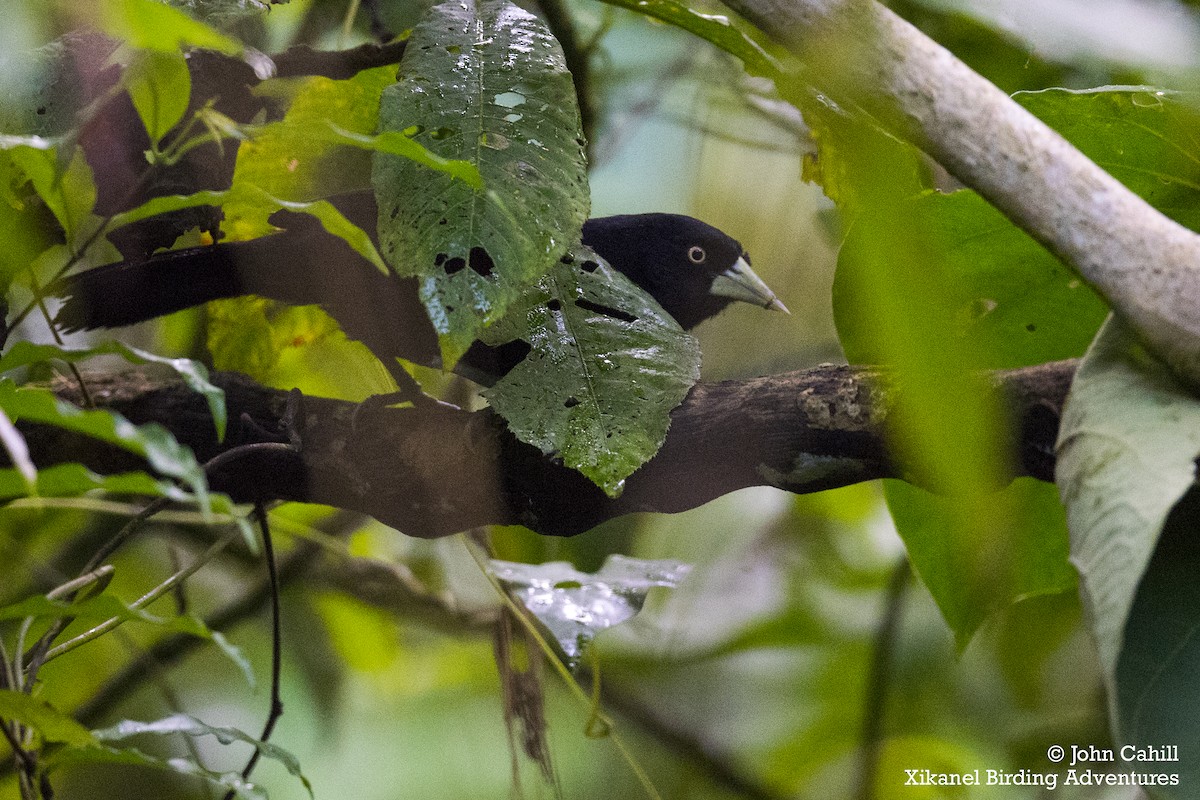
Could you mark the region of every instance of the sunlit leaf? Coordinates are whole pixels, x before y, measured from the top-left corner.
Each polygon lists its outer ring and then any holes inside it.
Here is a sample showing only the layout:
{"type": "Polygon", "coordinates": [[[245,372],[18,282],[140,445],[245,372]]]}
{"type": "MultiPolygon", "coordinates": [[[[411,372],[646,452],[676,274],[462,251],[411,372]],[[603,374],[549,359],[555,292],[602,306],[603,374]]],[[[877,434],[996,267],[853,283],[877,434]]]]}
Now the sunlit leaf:
{"type": "Polygon", "coordinates": [[[123,74],[124,84],[149,136],[152,143],[156,143],[181,120],[188,106],[191,92],[191,80],[186,61],[180,52],[173,50],[166,51],[150,50],[139,54],[126,69],[123,74]]]}
{"type": "Polygon", "coordinates": [[[420,278],[420,295],[440,340],[445,364],[452,365],[486,326],[494,322],[577,241],[590,207],[584,153],[575,91],[558,43],[539,19],[505,0],[452,1],[434,7],[408,40],[398,83],[383,92],[380,117],[381,130],[413,140],[443,158],[470,161],[480,170],[485,190],[402,157],[377,154],[373,180],[378,203],[381,250],[400,275],[420,278]]]}
{"type": "Polygon", "coordinates": [[[155,0],[105,0],[102,7],[101,22],[106,32],[140,49],[170,52],[186,47],[196,47],[213,50],[231,55],[241,55],[243,48],[239,42],[192,18],[182,11],[155,0]]]}
{"type": "Polygon", "coordinates": [[[670,422],[669,415],[699,377],[700,356],[697,342],[648,296],[589,249],[581,246],[572,251],[571,264],[560,263],[504,319],[485,332],[485,341],[496,344],[519,339],[530,343],[530,354],[484,394],[518,438],[561,457],[566,465],[579,470],[612,496],[620,494],[626,478],[662,447],[670,422]]]}
{"type": "MultiPolygon", "coordinates": [[[[395,66],[385,66],[360,72],[352,78],[343,81],[314,76],[298,84],[283,119],[245,130],[245,137],[239,146],[233,181],[235,187],[252,186],[283,200],[299,202],[370,187],[371,155],[355,139],[353,148],[339,142],[330,127],[331,123],[350,134],[368,136],[378,128],[379,100],[383,88],[395,82],[395,66]]],[[[248,196],[244,202],[236,200],[225,205],[226,225],[236,227],[264,225],[270,209],[255,209],[256,199],[248,196]]]]}

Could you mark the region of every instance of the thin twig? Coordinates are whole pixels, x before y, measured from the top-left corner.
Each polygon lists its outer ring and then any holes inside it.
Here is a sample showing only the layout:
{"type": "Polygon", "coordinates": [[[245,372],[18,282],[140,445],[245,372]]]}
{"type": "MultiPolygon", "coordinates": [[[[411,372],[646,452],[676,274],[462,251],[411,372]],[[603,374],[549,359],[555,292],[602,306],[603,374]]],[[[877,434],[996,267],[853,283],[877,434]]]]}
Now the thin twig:
{"type": "MultiPolygon", "coordinates": [[[[282,651],[280,596],[280,587],[267,511],[261,501],[255,505],[260,525],[268,576],[268,584],[270,591],[272,623],[272,657],[270,710],[262,732],[259,738],[262,743],[267,742],[284,710],[280,694],[282,651]]],[[[247,782],[261,756],[261,750],[255,748],[241,774],[243,780],[247,782]]],[[[233,800],[235,790],[230,789],[223,800],[233,800]]]]}
{"type": "MultiPolygon", "coordinates": [[[[143,609],[165,594],[172,591],[177,585],[188,578],[210,561],[222,550],[242,534],[239,529],[235,528],[221,538],[199,557],[186,567],[174,573],[157,586],[130,604],[130,608],[138,610],[143,609]]],[[[31,670],[79,646],[95,639],[122,625],[126,620],[120,617],[112,617],[65,642],[49,650],[41,661],[29,664],[31,670]]]]}
{"type": "MultiPolygon", "coordinates": [[[[150,677],[154,669],[172,666],[205,644],[206,640],[183,634],[175,634],[158,641],[142,656],[127,664],[106,681],[94,695],[75,710],[75,717],[85,724],[92,724],[99,720],[121,700],[150,677]]],[[[268,580],[264,579],[203,620],[212,631],[224,631],[255,614],[270,597],[272,589],[268,580]]],[[[287,586],[304,574],[324,552],[320,546],[307,542],[301,542],[296,549],[280,560],[277,571],[279,586],[287,586]]]]}
{"type": "MultiPolygon", "coordinates": [[[[127,542],[145,521],[162,509],[171,501],[161,496],[150,503],[134,517],[111,539],[97,551],[83,568],[82,575],[97,571],[105,561],[127,542]]],[[[61,648],[51,648],[52,643],[73,620],[70,616],[56,620],[34,646],[24,660],[30,666],[26,669],[20,669],[23,647],[22,641],[17,655],[19,672],[25,674],[26,685],[32,685],[40,666],[61,648]]],[[[257,453],[268,452],[294,452],[293,445],[267,442],[242,445],[220,454],[206,462],[203,468],[207,475],[232,461],[257,453]]],[[[72,592],[62,598],[70,602],[76,593],[72,592]]]]}
{"type": "Polygon", "coordinates": [[[891,663],[902,615],[904,596],[911,574],[908,558],[904,556],[897,561],[886,589],[884,611],[875,636],[862,724],[860,756],[856,800],[874,800],[888,689],[891,663]]]}

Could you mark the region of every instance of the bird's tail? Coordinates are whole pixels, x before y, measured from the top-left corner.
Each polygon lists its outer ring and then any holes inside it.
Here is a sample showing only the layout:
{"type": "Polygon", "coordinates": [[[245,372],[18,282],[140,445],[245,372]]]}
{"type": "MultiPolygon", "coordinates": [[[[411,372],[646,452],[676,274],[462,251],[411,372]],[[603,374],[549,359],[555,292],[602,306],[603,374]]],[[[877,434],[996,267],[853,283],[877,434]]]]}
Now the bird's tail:
{"type": "Polygon", "coordinates": [[[55,320],[65,332],[125,326],[149,320],[214,300],[253,294],[279,299],[266,283],[264,273],[274,272],[279,263],[271,252],[279,248],[273,236],[251,241],[190,248],[160,253],[144,261],[110,263],[62,280],[48,288],[48,293],[65,298],[55,320]],[[252,290],[246,284],[263,284],[252,290]]]}
{"type": "Polygon", "coordinates": [[[55,320],[65,332],[124,326],[148,320],[213,300],[255,295],[293,305],[320,305],[336,319],[349,337],[363,342],[381,358],[397,356],[422,364],[440,363],[438,344],[416,292],[415,281],[384,274],[344,242],[315,225],[299,225],[282,233],[242,242],[227,243],[162,252],[142,262],[119,262],[97,267],[62,280],[48,289],[49,293],[65,298],[55,320]]]}

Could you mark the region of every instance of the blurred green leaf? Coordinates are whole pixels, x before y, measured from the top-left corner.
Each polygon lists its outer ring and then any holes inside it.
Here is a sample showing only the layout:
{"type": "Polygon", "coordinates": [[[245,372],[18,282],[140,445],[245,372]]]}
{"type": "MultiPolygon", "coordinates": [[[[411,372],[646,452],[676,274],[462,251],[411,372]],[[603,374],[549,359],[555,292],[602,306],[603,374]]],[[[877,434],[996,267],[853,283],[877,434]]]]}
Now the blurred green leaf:
{"type": "Polygon", "coordinates": [[[239,42],[192,18],[182,11],[155,0],[104,0],[101,12],[101,24],[106,33],[122,40],[139,49],[166,52],[174,52],[186,47],[195,47],[213,50],[235,56],[241,55],[243,48],[239,42]]]}
{"type": "MultiPolygon", "coordinates": [[[[1073,272],[974,192],[962,190],[949,194],[927,192],[903,202],[897,212],[909,220],[914,229],[920,230],[922,244],[938,256],[945,268],[947,303],[927,306],[924,313],[945,315],[930,321],[939,328],[938,337],[966,340],[979,355],[982,367],[999,369],[1033,365],[1082,355],[1107,314],[1107,306],[1073,272]]],[[[877,233],[862,225],[852,227],[846,247],[853,251],[860,236],[873,237],[877,233]]]]}
{"type": "Polygon", "coordinates": [[[217,789],[229,792],[241,800],[268,800],[267,791],[260,786],[246,781],[236,772],[223,773],[206,769],[188,758],[164,758],[148,755],[134,748],[119,748],[93,744],[89,746],[69,747],[56,751],[42,761],[47,772],[64,767],[106,765],[119,765],[154,769],[196,778],[217,789]]]}
{"type": "Polygon", "coordinates": [[[94,744],[96,740],[86,728],[67,715],[60,712],[44,701],[20,692],[0,688],[0,718],[17,721],[38,731],[46,741],[61,742],[76,746],[85,746],[94,744]]]}
{"type": "Polygon", "coordinates": [[[518,438],[561,457],[565,464],[583,473],[613,497],[619,495],[628,476],[657,452],[665,438],[671,413],[699,377],[700,355],[698,345],[657,303],[588,248],[581,246],[572,251],[570,263],[560,263],[511,309],[509,315],[484,333],[484,341],[494,345],[519,339],[531,344],[530,354],[484,394],[518,438]]]}
{"type": "Polygon", "coordinates": [[[6,372],[24,366],[52,359],[75,363],[101,355],[117,355],[134,364],[159,364],[167,366],[175,371],[189,388],[204,396],[215,424],[218,440],[223,442],[227,421],[224,391],[210,382],[207,368],[199,362],[189,359],[164,357],[131,347],[121,342],[111,341],[87,348],[68,348],[45,344],[37,344],[27,341],[17,341],[0,358],[0,372],[6,372]]]}
{"type": "Polygon", "coordinates": [[[886,481],[885,491],[890,509],[916,571],[933,596],[953,632],[963,648],[986,616],[1022,599],[1074,590],[1077,576],[1067,560],[1069,547],[1063,511],[1053,485],[1022,477],[1008,487],[981,500],[979,514],[1006,521],[995,536],[978,536],[975,530],[959,524],[959,498],[940,497],[899,481],[886,481]]]}
{"type": "Polygon", "coordinates": [[[189,448],[182,445],[162,426],[155,424],[136,426],[117,413],[105,410],[84,410],[60,400],[50,390],[35,388],[17,388],[10,380],[0,380],[0,405],[14,421],[26,421],[49,425],[101,440],[145,458],[154,470],[165,476],[180,480],[190,488],[204,513],[211,513],[212,505],[208,492],[206,476],[189,448]]]}
{"type": "Polygon", "coordinates": [[[559,45],[541,21],[506,0],[473,0],[466,4],[448,2],[434,7],[409,38],[397,83],[383,91],[379,121],[384,132],[409,138],[444,158],[468,160],[478,168],[486,188],[482,190],[405,158],[381,154],[376,156],[373,180],[379,208],[379,232],[383,254],[401,276],[418,276],[420,296],[439,335],[445,365],[452,366],[486,326],[494,322],[577,241],[589,208],[586,166],[575,91],[559,45]]]}
{"type": "MultiPolygon", "coordinates": [[[[1123,323],[1111,317],[1077,371],[1061,423],[1057,453],[1056,478],[1067,512],[1073,562],[1079,570],[1083,598],[1109,690],[1110,704],[1125,695],[1115,682],[1135,599],[1170,512],[1195,482],[1195,461],[1200,452],[1200,401],[1174,378],[1167,368],[1152,358],[1123,323]]],[[[1185,593],[1180,595],[1180,614],[1188,613],[1185,593]]],[[[1113,706],[1113,719],[1121,720],[1113,706]]]]}
{"type": "MultiPolygon", "coordinates": [[[[981,374],[991,355],[980,342],[960,330],[972,293],[965,280],[975,267],[945,245],[961,242],[962,234],[934,213],[915,216],[910,211],[922,193],[905,171],[893,178],[892,162],[898,142],[882,140],[876,128],[841,121],[830,133],[838,138],[836,147],[854,154],[840,180],[840,201],[852,220],[840,252],[834,286],[834,312],[840,340],[850,362],[891,366],[895,388],[887,435],[905,480],[938,494],[939,498],[903,487],[888,489],[889,505],[919,574],[935,582],[929,586],[938,602],[951,602],[941,610],[963,646],[989,609],[976,604],[981,597],[998,597],[1008,580],[1005,573],[1026,557],[1015,544],[1023,539],[1015,514],[996,514],[996,492],[1007,483],[1012,457],[1004,411],[981,374]],[[958,601],[937,587],[954,584],[938,577],[951,574],[964,585],[953,586],[958,601]]],[[[1034,539],[1034,563],[1041,564],[1045,543],[1034,539]]]]}
{"type": "Polygon", "coordinates": [[[183,117],[189,104],[191,92],[191,78],[183,54],[176,50],[148,50],[137,55],[123,72],[123,81],[135,108],[143,123],[152,144],[156,145],[183,117]]]}
{"type": "Polygon", "coordinates": [[[189,500],[191,496],[170,482],[156,479],[144,472],[131,472],[114,475],[100,475],[92,472],[79,462],[56,465],[37,471],[32,488],[27,485],[23,477],[13,469],[0,469],[0,500],[26,496],[51,497],[73,497],[95,489],[110,493],[145,495],[155,497],[167,497],[182,502],[189,500]]]}
{"type": "Polygon", "coordinates": [[[723,15],[704,14],[674,0],[602,0],[607,3],[675,26],[711,43],[721,50],[739,59],[749,74],[777,80],[782,77],[781,67],[778,61],[752,38],[730,22],[729,18],[723,15]]]}

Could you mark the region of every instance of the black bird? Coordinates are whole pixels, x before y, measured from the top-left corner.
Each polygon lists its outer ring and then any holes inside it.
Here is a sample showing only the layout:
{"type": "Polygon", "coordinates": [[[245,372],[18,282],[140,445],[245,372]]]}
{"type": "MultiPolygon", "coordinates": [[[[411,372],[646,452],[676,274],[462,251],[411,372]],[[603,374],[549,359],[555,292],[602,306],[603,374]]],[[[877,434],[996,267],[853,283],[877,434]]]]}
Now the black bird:
{"type": "MultiPolygon", "coordinates": [[[[282,232],[247,241],[166,251],[142,261],[123,261],[101,266],[60,281],[47,291],[66,299],[55,320],[64,331],[117,327],[137,323],[216,299],[255,295],[294,305],[320,304],[339,323],[348,337],[361,341],[391,369],[395,357],[431,366],[441,365],[437,337],[418,298],[416,280],[383,274],[309,215],[280,211],[270,219],[282,232]]],[[[736,301],[787,311],[750,267],[749,258],[738,242],[719,230],[688,216],[656,213],[595,218],[584,223],[582,241],[647,292],[685,329],[690,329],[736,301]]],[[[480,383],[491,384],[518,363],[529,349],[523,341],[492,348],[478,342],[462,357],[460,371],[480,383]]],[[[343,214],[371,233],[375,230],[376,204],[369,191],[330,198],[343,214]]]]}

